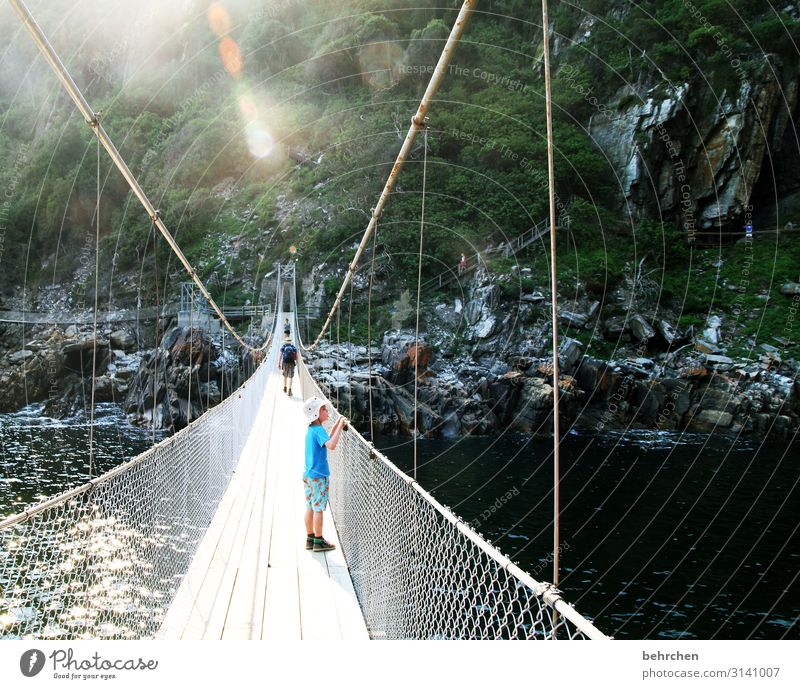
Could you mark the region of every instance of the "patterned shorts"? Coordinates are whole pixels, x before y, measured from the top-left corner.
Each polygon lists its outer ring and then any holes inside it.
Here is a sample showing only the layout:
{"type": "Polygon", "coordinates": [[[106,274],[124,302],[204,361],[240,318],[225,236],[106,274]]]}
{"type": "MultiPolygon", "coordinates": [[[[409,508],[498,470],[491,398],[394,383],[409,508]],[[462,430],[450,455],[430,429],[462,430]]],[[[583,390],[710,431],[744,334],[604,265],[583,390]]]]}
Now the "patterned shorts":
{"type": "Polygon", "coordinates": [[[305,493],[306,507],[316,512],[323,512],[327,505],[329,497],[329,477],[322,477],[318,478],[308,477],[304,477],[303,480],[305,493]]]}
{"type": "Polygon", "coordinates": [[[283,376],[287,378],[293,378],[295,370],[295,365],[291,363],[284,363],[282,367],[283,376]]]}

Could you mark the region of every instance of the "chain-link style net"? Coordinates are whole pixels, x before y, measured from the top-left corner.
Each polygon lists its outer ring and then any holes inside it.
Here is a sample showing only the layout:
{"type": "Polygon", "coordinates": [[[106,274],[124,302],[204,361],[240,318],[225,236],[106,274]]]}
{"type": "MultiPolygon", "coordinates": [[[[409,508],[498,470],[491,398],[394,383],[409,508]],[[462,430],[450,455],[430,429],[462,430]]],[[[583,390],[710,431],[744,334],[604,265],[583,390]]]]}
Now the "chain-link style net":
{"type": "MultiPolygon", "coordinates": [[[[607,638],[563,600],[551,585],[533,580],[410,479],[354,430],[343,433],[335,451],[328,453],[332,474],[331,505],[341,545],[367,625],[374,639],[598,639],[607,638]]],[[[299,370],[304,398],[313,395],[325,397],[301,360],[299,370]]],[[[331,426],[340,415],[333,405],[328,402],[331,426]]]]}
{"type": "Polygon", "coordinates": [[[127,463],[84,486],[68,492],[24,513],[0,522],[0,638],[40,638],[63,639],[90,638],[147,638],[155,635],[225,491],[253,425],[271,372],[268,359],[242,387],[196,422],[127,463]]]}

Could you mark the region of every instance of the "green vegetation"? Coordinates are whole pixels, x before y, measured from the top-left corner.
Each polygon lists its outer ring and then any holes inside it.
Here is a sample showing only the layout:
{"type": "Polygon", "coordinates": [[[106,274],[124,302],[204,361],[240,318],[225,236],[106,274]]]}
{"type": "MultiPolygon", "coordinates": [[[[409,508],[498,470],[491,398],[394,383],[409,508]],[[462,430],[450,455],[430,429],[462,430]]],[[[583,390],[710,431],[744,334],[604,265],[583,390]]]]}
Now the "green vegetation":
{"type": "MultiPolygon", "coordinates": [[[[255,297],[250,287],[294,246],[301,276],[320,264],[345,266],[366,224],[456,13],[433,2],[350,0],[344,3],[284,3],[278,11],[255,16],[251,2],[230,2],[230,37],[241,46],[243,68],[237,79],[222,70],[217,38],[209,26],[204,8],[141,40],[160,45],[155,63],[140,56],[126,76],[112,32],[87,48],[79,26],[58,45],[65,54],[75,51],[70,64],[91,103],[104,112],[103,123],[162,214],[173,235],[217,296],[232,304],[255,297]],[[268,135],[275,146],[265,156],[260,148],[268,135]]],[[[736,326],[742,344],[765,328],[783,332],[789,301],[777,292],[782,283],[797,278],[798,242],[755,242],[750,281],[742,285],[743,246],[690,249],[674,226],[651,220],[632,221],[621,213],[615,173],[585,129],[594,110],[574,85],[611,97],[625,83],[707,79],[729,87],[751,73],[765,45],[776,63],[787,58],[800,36],[799,23],[782,13],[768,13],[758,0],[736,0],[736,14],[722,0],[667,0],[620,4],[614,11],[598,0],[580,4],[552,2],[552,16],[563,47],[556,61],[554,122],[556,192],[561,216],[569,215],[569,231],[560,231],[559,281],[569,293],[577,286],[612,310],[612,291],[643,275],[662,306],[680,314],[680,324],[701,324],[710,310],[742,312],[736,326]],[[570,81],[558,76],[560,63],[574,66],[570,81]],[[584,39],[568,43],[580,30],[584,39]]],[[[470,256],[522,234],[547,215],[546,139],[538,10],[523,0],[493,0],[477,12],[430,112],[427,159],[423,279],[430,279],[456,265],[462,252],[470,256]]],[[[65,97],[52,112],[44,106],[56,84],[44,73],[35,81],[5,73],[0,88],[0,187],[11,191],[3,208],[2,264],[16,269],[0,271],[0,290],[71,280],[93,245],[96,161],[93,137],[65,97]],[[17,88],[33,92],[29,99],[14,97],[17,88]]],[[[423,172],[421,136],[378,228],[378,253],[384,260],[382,303],[376,303],[374,328],[390,327],[392,303],[416,283],[423,172]]],[[[101,264],[138,278],[114,289],[117,299],[131,298],[155,273],[152,227],[119,175],[102,156],[101,264]]],[[[546,289],[548,259],[545,244],[536,243],[514,259],[488,259],[506,297],[546,289]],[[514,273],[516,265],[532,268],[530,274],[514,273]]],[[[0,37],[12,46],[7,64],[30,61],[34,48],[12,37],[16,24],[0,22],[0,37]]],[[[174,292],[183,275],[159,238],[158,271],[174,292]]],[[[356,295],[353,328],[365,336],[364,294],[356,295]]],[[[41,9],[45,23],[62,14],[64,0],[41,9]]],[[[327,277],[324,293],[334,295],[339,278],[327,277]]]]}
{"type": "Polygon", "coordinates": [[[573,46],[569,60],[591,57],[585,60],[589,79],[597,91],[609,92],[622,78],[634,83],[659,74],[677,83],[695,79],[709,79],[716,90],[737,86],[743,76],[752,76],[765,52],[778,68],[786,61],[793,62],[796,58],[796,45],[800,37],[800,23],[785,11],[770,11],[761,0],[691,0],[648,0],[627,4],[629,11],[624,13],[609,11],[608,3],[597,0],[590,0],[580,5],[561,5],[555,15],[557,29],[571,36],[577,23],[592,14],[601,16],[601,20],[594,23],[588,40],[580,46],[573,46]]]}

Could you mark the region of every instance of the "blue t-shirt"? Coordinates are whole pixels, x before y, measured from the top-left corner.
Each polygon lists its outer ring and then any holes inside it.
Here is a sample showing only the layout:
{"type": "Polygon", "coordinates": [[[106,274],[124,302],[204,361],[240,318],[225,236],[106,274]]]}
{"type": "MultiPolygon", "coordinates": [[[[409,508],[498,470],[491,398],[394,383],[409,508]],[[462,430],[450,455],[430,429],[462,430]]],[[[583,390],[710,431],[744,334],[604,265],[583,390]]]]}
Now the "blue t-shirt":
{"type": "Polygon", "coordinates": [[[327,449],[324,444],[329,440],[329,436],[324,428],[321,424],[309,425],[306,437],[305,456],[305,466],[304,477],[317,478],[330,476],[330,471],[327,459],[327,449]]]}

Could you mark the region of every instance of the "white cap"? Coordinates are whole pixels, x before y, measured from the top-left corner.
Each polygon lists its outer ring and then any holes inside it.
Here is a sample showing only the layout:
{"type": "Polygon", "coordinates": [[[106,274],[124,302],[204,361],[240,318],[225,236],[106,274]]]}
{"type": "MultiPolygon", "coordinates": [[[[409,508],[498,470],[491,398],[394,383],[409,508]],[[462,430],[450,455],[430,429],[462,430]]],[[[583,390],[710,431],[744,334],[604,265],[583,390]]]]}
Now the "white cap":
{"type": "Polygon", "coordinates": [[[303,409],[307,422],[311,423],[318,420],[320,408],[326,404],[324,400],[314,396],[304,402],[303,409]]]}

